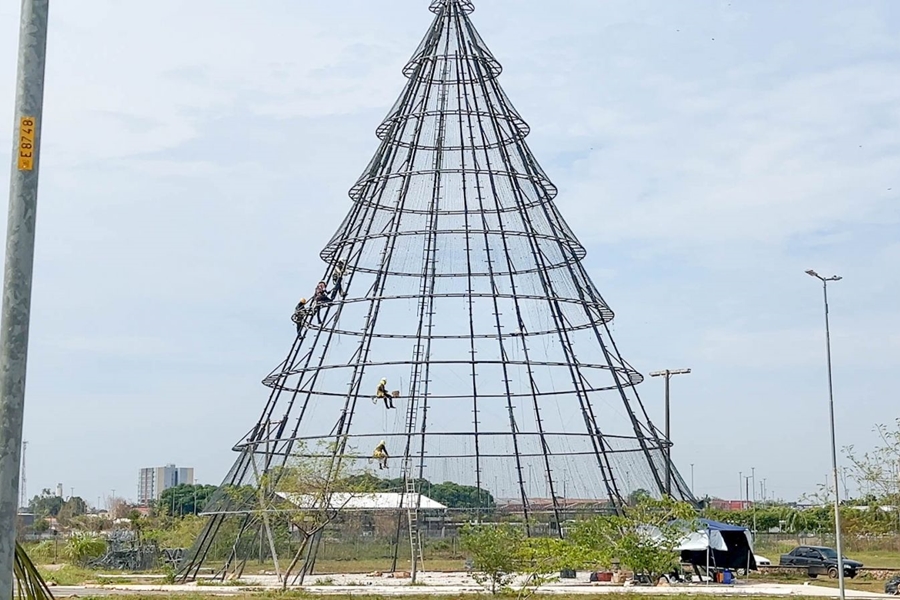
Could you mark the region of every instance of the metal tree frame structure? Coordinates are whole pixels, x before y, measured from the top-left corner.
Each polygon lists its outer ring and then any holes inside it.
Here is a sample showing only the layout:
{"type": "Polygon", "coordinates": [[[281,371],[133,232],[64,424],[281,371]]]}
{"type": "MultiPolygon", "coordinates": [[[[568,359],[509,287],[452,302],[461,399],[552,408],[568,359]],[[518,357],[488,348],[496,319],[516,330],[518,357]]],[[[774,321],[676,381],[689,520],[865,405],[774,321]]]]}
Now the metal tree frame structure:
{"type": "MultiPolygon", "coordinates": [[[[475,487],[484,512],[493,510],[501,498],[520,515],[530,536],[537,523],[551,522],[553,533],[560,536],[569,498],[592,501],[616,511],[639,489],[661,497],[670,472],[673,497],[693,501],[692,494],[666,456],[669,443],[652,423],[634,387],[644,378],[624,360],[609,331],[613,314],[581,264],[586,252],[553,204],[557,191],[524,142],[529,129],[497,82],[502,70],[469,19],[474,9],[470,0],[435,0],[429,8],[437,16],[403,72],[409,81],[377,132],[381,145],[350,193],[352,209],[322,252],[325,282],[336,284],[331,302],[312,302],[300,316],[297,336],[283,362],[263,381],[272,390],[258,423],[235,448],[239,457],[205,510],[209,521],[180,568],[182,579],[195,577],[216,539],[229,534],[229,556],[220,574],[241,568],[253,541],[266,539],[274,559],[276,552],[269,520],[280,512],[251,505],[258,495],[232,493],[243,486],[264,487],[262,497],[276,493],[272,483],[292,460],[328,457],[333,471],[367,472],[372,449],[383,439],[391,453],[385,476],[404,481],[396,526],[408,530],[414,574],[422,557],[418,529],[421,480],[450,481],[475,487]],[[382,377],[400,393],[393,411],[372,399],[382,377]]],[[[306,547],[298,573],[278,573],[287,583],[312,571],[317,544],[306,547]]],[[[332,493],[341,492],[337,475],[332,493]]]]}

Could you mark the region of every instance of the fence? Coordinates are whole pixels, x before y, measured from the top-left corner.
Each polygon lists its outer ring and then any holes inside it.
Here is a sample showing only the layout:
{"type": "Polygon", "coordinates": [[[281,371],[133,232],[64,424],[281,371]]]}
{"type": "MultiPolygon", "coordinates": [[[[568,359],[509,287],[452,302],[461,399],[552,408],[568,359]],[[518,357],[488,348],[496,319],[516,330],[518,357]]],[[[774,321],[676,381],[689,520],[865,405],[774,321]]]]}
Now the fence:
{"type": "MultiPolygon", "coordinates": [[[[793,534],[760,532],[756,534],[754,544],[757,553],[764,554],[768,552],[774,556],[768,556],[773,562],[777,562],[778,555],[789,552],[793,548],[800,545],[835,547],[835,536],[831,533],[805,533],[793,534]]],[[[900,552],[900,534],[882,534],[850,535],[844,534],[842,538],[844,553],[857,552],[900,552]]]]}

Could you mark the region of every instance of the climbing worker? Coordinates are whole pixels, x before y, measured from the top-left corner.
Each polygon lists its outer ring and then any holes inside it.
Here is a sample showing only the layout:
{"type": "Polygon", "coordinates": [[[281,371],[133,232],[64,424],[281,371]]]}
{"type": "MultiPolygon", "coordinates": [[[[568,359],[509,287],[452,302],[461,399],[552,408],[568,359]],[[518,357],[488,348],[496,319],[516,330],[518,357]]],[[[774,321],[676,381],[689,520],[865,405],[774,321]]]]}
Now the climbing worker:
{"type": "Polygon", "coordinates": [[[384,378],[382,378],[377,388],[376,393],[376,400],[379,398],[383,399],[386,409],[394,409],[393,400],[393,396],[388,392],[386,388],[387,380],[384,378]]]}
{"type": "Polygon", "coordinates": [[[313,307],[319,326],[323,323],[321,311],[331,303],[332,299],[327,292],[327,287],[325,281],[320,281],[317,285],[313,298],[313,307]]]}
{"type": "Polygon", "coordinates": [[[314,300],[318,303],[327,303],[331,302],[332,298],[328,295],[326,283],[324,281],[320,281],[317,285],[314,295],[314,300]]]}
{"type": "Polygon", "coordinates": [[[373,454],[373,458],[378,459],[379,469],[387,469],[387,461],[389,457],[386,447],[386,442],[382,439],[379,444],[375,448],[373,454]]]}
{"type": "Polygon", "coordinates": [[[305,298],[301,298],[295,309],[295,310],[292,316],[292,320],[297,326],[297,333],[300,334],[309,311],[307,307],[307,301],[305,298]]]}
{"type": "Polygon", "coordinates": [[[346,295],[346,291],[342,287],[342,281],[346,271],[345,261],[339,260],[338,259],[332,272],[332,279],[334,286],[331,293],[333,298],[336,298],[339,293],[342,297],[346,295]]]}

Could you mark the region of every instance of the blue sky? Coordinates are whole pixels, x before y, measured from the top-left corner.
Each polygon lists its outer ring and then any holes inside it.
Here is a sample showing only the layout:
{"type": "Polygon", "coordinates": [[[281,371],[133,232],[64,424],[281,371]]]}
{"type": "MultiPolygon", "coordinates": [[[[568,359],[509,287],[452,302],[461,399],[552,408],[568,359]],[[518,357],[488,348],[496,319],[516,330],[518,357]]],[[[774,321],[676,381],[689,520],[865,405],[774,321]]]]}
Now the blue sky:
{"type": "MultiPolygon", "coordinates": [[[[737,497],[739,471],[756,473],[777,496],[792,499],[815,488],[829,472],[822,290],[804,269],[844,275],[831,294],[839,445],[871,446],[873,425],[900,417],[893,376],[900,367],[900,209],[900,6],[889,0],[860,2],[743,0],[700,2],[477,0],[473,21],[505,69],[500,82],[533,131],[527,142],[561,192],[556,202],[589,252],[585,263],[617,316],[613,331],[622,353],[641,371],[690,366],[694,373],[673,380],[673,455],[687,479],[693,462],[697,493],[737,497]]],[[[110,0],[52,6],[26,423],[29,495],[60,482],[92,502],[111,493],[135,497],[138,468],[172,462],[195,467],[199,481],[216,484],[234,460],[230,448],[254,423],[268,392],[258,381],[281,361],[294,333],[288,319],[298,296],[321,274],[318,253],[351,205],[346,194],[378,145],[373,132],[405,83],[400,71],[431,21],[425,0],[315,2],[303,1],[122,3],[110,0]]],[[[18,8],[0,7],[0,99],[12,116],[18,8]]],[[[661,427],[662,382],[648,379],[640,392],[661,427]]],[[[11,118],[0,124],[4,153],[10,146],[11,118]]]]}

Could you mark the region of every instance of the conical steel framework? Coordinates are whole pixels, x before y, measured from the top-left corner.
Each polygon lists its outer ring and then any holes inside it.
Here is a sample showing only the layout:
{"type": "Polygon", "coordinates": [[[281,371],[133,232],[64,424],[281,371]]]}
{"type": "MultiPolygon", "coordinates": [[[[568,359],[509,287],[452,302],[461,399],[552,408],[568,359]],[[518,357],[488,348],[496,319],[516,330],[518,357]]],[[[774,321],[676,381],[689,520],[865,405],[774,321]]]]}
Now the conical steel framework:
{"type": "MultiPolygon", "coordinates": [[[[299,316],[298,334],[284,361],[263,382],[272,390],[258,423],[236,447],[238,458],[207,510],[209,522],[180,570],[184,577],[195,576],[217,537],[231,535],[229,565],[240,561],[267,516],[228,491],[243,485],[255,486],[300,454],[316,460],[327,457],[336,473],[340,465],[363,465],[381,439],[392,455],[384,475],[405,481],[405,511],[417,511],[421,480],[450,481],[475,487],[486,511],[506,499],[506,510],[519,511],[531,535],[536,522],[561,523],[573,497],[617,510],[639,489],[657,496],[664,494],[667,469],[671,469],[672,496],[692,501],[692,494],[665,455],[668,443],[652,424],[634,387],[643,377],[623,359],[608,329],[614,316],[581,264],[586,252],[553,204],[557,191],[523,141],[530,130],[497,82],[502,69],[470,21],[473,5],[469,0],[435,0],[429,9],[437,16],[403,72],[409,81],[377,132],[381,145],[350,193],[353,207],[321,254],[327,266],[322,281],[337,283],[330,302],[311,302],[299,316]],[[394,411],[372,401],[381,378],[400,393],[394,411]]],[[[308,572],[316,553],[308,549],[301,572],[308,572]]],[[[418,516],[412,514],[406,526],[413,532],[418,516]]],[[[270,531],[268,546],[276,554],[270,531]]]]}

